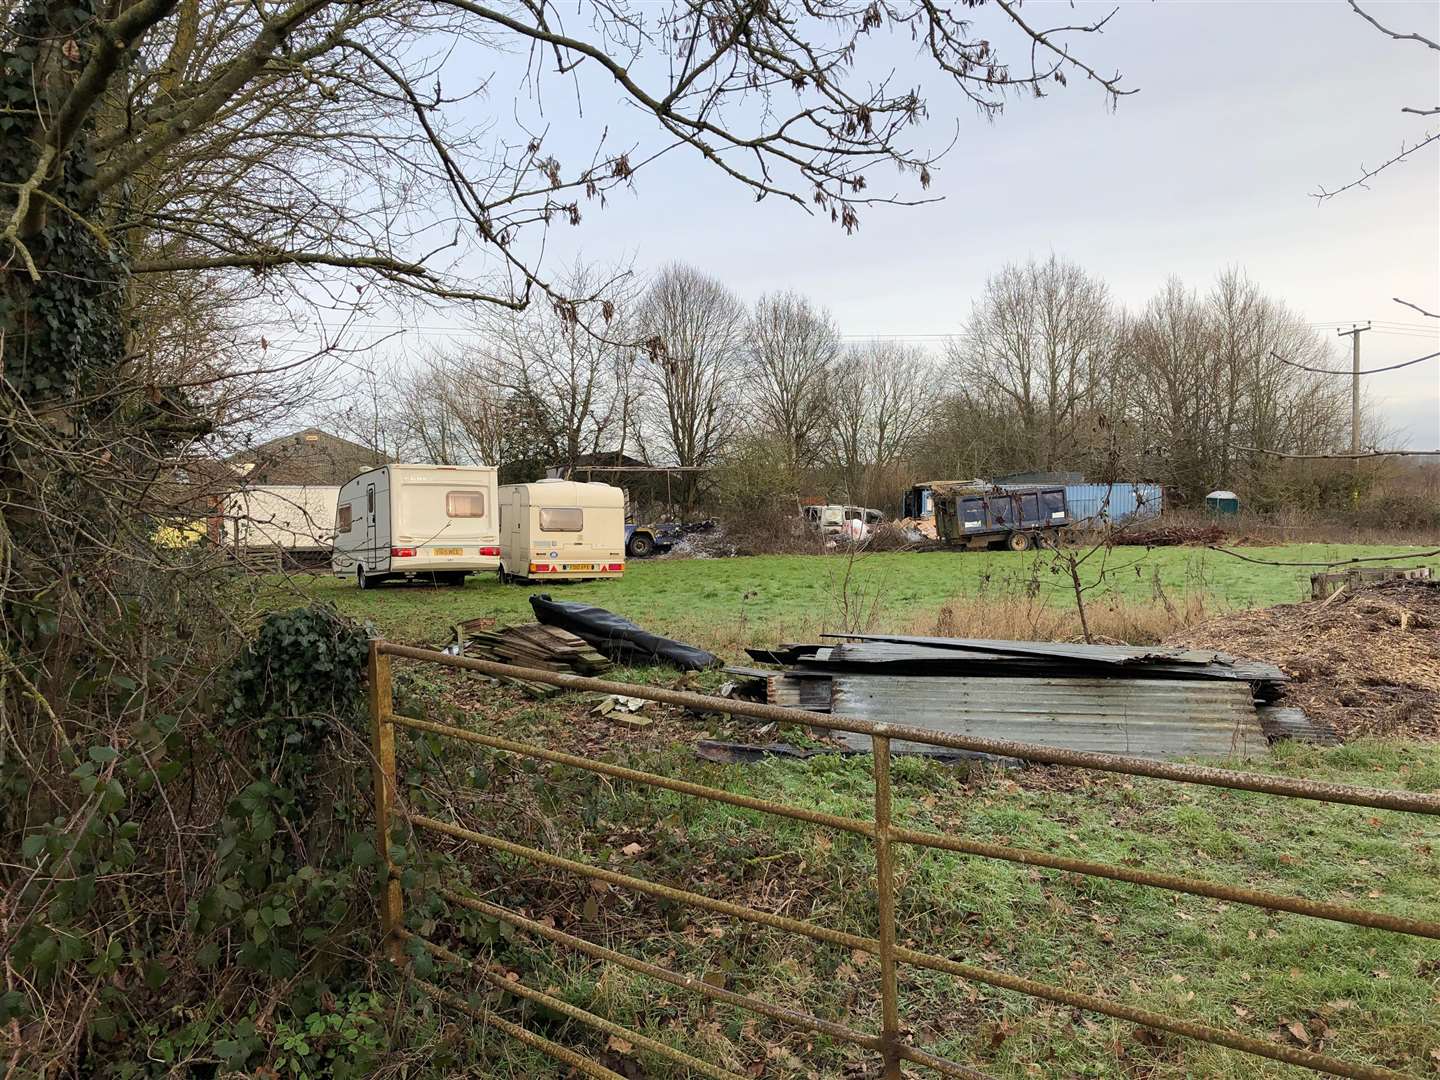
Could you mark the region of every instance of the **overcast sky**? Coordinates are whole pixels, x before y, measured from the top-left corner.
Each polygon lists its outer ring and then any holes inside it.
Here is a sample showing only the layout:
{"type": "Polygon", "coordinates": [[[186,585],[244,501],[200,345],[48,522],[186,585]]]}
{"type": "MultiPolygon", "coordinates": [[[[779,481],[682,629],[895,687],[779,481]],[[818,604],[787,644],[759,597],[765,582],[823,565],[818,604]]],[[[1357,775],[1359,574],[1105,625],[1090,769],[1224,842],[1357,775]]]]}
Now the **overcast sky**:
{"type": "MultiPolygon", "coordinates": [[[[924,344],[958,331],[985,278],[1007,262],[1056,253],[1103,277],[1121,302],[1138,308],[1173,274],[1203,291],[1223,268],[1236,264],[1329,336],[1340,323],[1376,321],[1362,340],[1362,366],[1377,366],[1440,350],[1440,324],[1391,301],[1395,295],[1440,309],[1440,147],[1433,146],[1360,189],[1318,205],[1308,192],[1345,183],[1427,131],[1422,119],[1401,114],[1400,107],[1440,105],[1440,54],[1412,42],[1392,42],[1365,24],[1344,2],[1124,2],[1102,36],[1080,39],[1076,47],[1097,70],[1120,70],[1135,93],[1108,112],[1101,94],[1078,78],[1043,100],[1016,99],[990,124],[952,90],[930,80],[928,143],[943,146],[959,122],[958,142],[934,175],[938,205],[865,209],[856,235],[775,199],[764,202],[691,156],[673,153],[639,174],[633,191],[614,191],[605,208],[585,204],[582,226],[553,228],[547,242],[551,268],[578,254],[602,262],[628,257],[647,271],[670,261],[688,261],[724,280],[748,301],[772,289],[799,289],[830,309],[846,335],[905,336],[924,344]]],[[[1440,359],[1369,379],[1368,388],[1405,445],[1440,448],[1440,359]]],[[[577,148],[603,123],[614,132],[644,132],[611,84],[586,84],[583,122],[557,86],[548,87],[544,120],[559,139],[574,132],[577,148]]],[[[1431,0],[1365,4],[1383,22],[1440,40],[1440,5],[1431,0]]],[[[486,110],[495,115],[535,115],[535,104],[497,77],[486,110]]],[[[1069,5],[1026,1],[1022,12],[1034,23],[1079,21],[1069,5]]],[[[905,70],[915,54],[908,41],[881,44],[881,57],[905,70]]],[[[436,333],[434,316],[406,337],[414,343],[436,333]]],[[[1079,4],[1079,18],[1093,18],[1110,7],[1079,4]]],[[[1348,365],[1348,340],[1337,340],[1336,363],[1348,365]]],[[[981,33],[994,16],[982,8],[974,15],[981,33]]]]}

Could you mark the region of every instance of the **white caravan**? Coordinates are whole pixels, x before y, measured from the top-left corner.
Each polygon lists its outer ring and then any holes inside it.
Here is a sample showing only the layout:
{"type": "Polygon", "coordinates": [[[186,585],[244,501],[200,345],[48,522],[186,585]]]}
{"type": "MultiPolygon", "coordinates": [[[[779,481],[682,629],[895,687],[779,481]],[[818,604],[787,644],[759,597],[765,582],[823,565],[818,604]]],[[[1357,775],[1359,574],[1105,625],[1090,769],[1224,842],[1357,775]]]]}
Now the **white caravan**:
{"type": "Polygon", "coordinates": [[[531,483],[502,486],[499,490],[501,559],[500,580],[570,580],[620,577],[624,569],[625,529],[625,495],[623,489],[599,482],[579,482],[552,478],[531,483]]]}
{"type": "Polygon", "coordinates": [[[417,578],[451,584],[462,584],[467,573],[497,569],[500,553],[496,514],[496,469],[491,466],[389,465],[363,472],[340,488],[337,500],[332,570],[337,577],[354,579],[362,589],[387,580],[417,578]]]}
{"type": "Polygon", "coordinates": [[[237,553],[259,550],[281,550],[299,553],[328,551],[332,545],[334,510],[340,487],[333,485],[258,485],[244,488],[225,497],[222,518],[223,537],[231,550],[237,553]]]}

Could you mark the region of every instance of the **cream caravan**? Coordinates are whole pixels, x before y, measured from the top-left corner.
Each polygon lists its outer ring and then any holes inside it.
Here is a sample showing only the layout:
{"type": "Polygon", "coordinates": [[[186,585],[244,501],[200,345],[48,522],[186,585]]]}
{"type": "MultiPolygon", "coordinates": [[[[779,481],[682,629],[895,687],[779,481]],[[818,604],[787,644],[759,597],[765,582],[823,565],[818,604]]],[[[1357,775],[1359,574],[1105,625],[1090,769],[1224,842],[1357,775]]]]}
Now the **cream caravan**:
{"type": "Polygon", "coordinates": [[[496,570],[500,553],[496,514],[496,468],[488,466],[390,465],[363,472],[339,489],[332,570],[339,578],[353,578],[362,589],[387,580],[416,578],[461,585],[467,573],[496,570]]]}
{"type": "Polygon", "coordinates": [[[533,483],[509,485],[499,488],[501,561],[500,579],[565,580],[619,577],[624,571],[625,521],[623,489],[607,484],[547,478],[533,483]]]}

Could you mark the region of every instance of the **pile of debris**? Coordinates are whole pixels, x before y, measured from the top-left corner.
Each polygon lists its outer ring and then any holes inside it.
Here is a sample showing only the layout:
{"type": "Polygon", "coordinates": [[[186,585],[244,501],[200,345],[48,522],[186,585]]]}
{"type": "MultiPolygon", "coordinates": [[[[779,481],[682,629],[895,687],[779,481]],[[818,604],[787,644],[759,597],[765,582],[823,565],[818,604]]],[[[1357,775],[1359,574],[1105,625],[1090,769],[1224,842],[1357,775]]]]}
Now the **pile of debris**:
{"type": "MultiPolygon", "coordinates": [[[[745,681],[736,691],[770,703],[865,720],[909,725],[962,735],[1153,758],[1242,756],[1263,751],[1272,739],[1288,737],[1331,743],[1335,733],[1308,720],[1298,709],[1277,706],[1288,676],[1272,663],[1242,660],[1223,651],[1165,646],[1115,646],[976,639],[851,634],[839,642],[783,645],[777,650],[747,649],[754,660],[783,666],[780,671],[734,667],[725,670],[745,681]]],[[[847,747],[867,749],[869,737],[837,732],[847,747]]],[[[933,753],[934,747],[897,741],[896,750],[933,753]]]]}
{"type": "Polygon", "coordinates": [[[1184,648],[1221,645],[1243,655],[1272,657],[1290,678],[1281,688],[1277,703],[1302,709],[1308,716],[1333,728],[1343,740],[1361,737],[1440,739],[1440,581],[1396,580],[1336,593],[1328,598],[1228,615],[1194,626],[1175,636],[1171,642],[1184,648]]]}
{"type": "MultiPolygon", "coordinates": [[[[546,671],[569,672],[589,676],[599,675],[611,670],[611,661],[583,639],[563,629],[536,622],[490,629],[483,629],[491,620],[480,618],[457,624],[454,653],[490,661],[546,671]]],[[[516,687],[532,698],[543,699],[564,692],[558,687],[511,677],[499,677],[502,683],[516,687]]]]}
{"type": "Polygon", "coordinates": [[[1205,525],[1170,525],[1135,528],[1121,528],[1116,535],[1116,542],[1127,545],[1154,547],[1189,545],[1205,546],[1225,543],[1233,539],[1224,527],[1217,524],[1205,525]]]}

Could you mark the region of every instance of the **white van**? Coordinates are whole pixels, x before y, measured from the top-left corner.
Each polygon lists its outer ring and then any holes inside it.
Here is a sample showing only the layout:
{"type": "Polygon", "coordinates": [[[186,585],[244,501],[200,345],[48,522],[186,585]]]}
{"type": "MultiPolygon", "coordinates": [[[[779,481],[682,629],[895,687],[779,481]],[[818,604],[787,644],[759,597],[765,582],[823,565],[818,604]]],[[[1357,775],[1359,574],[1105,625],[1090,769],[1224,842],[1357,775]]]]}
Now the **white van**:
{"type": "Polygon", "coordinates": [[[500,580],[571,580],[620,577],[624,569],[625,527],[625,497],[622,488],[602,483],[547,479],[532,483],[509,485],[499,488],[501,564],[500,580]]]}
{"type": "Polygon", "coordinates": [[[497,569],[500,552],[496,515],[496,469],[491,466],[389,465],[363,472],[340,488],[336,511],[332,571],[339,578],[353,578],[361,588],[369,588],[387,579],[416,578],[461,585],[467,573],[497,569]]]}

